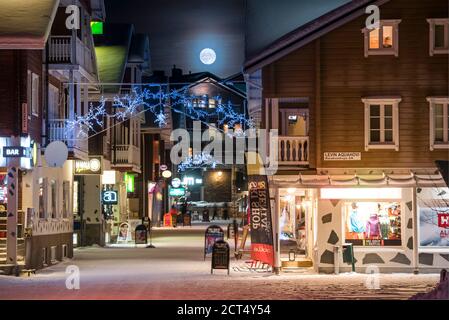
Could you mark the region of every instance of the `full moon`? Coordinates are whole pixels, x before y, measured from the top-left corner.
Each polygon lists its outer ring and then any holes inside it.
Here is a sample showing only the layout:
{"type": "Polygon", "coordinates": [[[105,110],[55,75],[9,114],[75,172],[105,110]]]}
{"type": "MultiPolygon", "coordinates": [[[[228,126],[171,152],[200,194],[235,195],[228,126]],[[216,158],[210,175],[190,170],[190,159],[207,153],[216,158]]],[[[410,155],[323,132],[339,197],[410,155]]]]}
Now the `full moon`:
{"type": "Polygon", "coordinates": [[[216,60],[216,54],[214,50],[209,48],[206,48],[202,50],[200,54],[200,59],[203,64],[209,65],[213,64],[216,60]]]}

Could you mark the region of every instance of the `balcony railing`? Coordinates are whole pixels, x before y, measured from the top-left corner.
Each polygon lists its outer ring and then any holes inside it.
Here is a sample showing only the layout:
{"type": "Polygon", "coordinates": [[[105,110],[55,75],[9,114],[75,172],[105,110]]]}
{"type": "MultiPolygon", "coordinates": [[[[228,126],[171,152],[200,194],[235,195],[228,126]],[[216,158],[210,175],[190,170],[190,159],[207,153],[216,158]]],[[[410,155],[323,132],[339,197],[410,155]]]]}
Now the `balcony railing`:
{"type": "Polygon", "coordinates": [[[69,152],[73,152],[76,154],[79,152],[87,154],[88,152],[88,129],[86,125],[76,124],[71,124],[68,120],[64,119],[56,119],[52,120],[49,120],[49,142],[58,141],[63,141],[68,146],[69,152]]]}
{"type": "Polygon", "coordinates": [[[120,167],[131,167],[136,170],[140,171],[140,148],[136,146],[132,145],[115,145],[114,149],[113,162],[113,166],[120,167]]]}
{"type": "Polygon", "coordinates": [[[278,145],[278,160],[279,164],[284,165],[308,165],[309,149],[309,137],[301,136],[279,136],[278,145]]]}
{"type": "Polygon", "coordinates": [[[93,57],[92,52],[80,39],[76,38],[75,44],[73,45],[72,36],[50,36],[49,43],[49,64],[75,64],[79,65],[83,68],[88,72],[92,74],[94,72],[93,63],[93,57]]]}

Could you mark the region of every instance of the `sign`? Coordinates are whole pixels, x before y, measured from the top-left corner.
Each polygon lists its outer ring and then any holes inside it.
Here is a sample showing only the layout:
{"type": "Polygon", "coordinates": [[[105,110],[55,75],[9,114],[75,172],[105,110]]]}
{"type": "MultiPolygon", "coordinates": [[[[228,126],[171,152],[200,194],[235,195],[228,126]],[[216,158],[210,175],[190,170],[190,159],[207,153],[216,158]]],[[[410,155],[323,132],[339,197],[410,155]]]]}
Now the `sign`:
{"type": "Polygon", "coordinates": [[[168,170],[168,166],[166,165],[160,165],[160,171],[164,171],[168,170]]]}
{"type": "Polygon", "coordinates": [[[27,134],[28,132],[28,104],[26,103],[22,103],[22,133],[27,134]]]}
{"type": "Polygon", "coordinates": [[[121,223],[119,227],[119,232],[117,240],[119,242],[126,242],[131,240],[130,225],[127,223],[121,223]]]}
{"type": "Polygon", "coordinates": [[[169,187],[169,196],[176,197],[180,197],[185,196],[185,188],[175,188],[169,187]]]}
{"type": "Polygon", "coordinates": [[[8,158],[30,158],[30,155],[29,148],[24,147],[20,146],[4,146],[3,149],[3,157],[8,158]]]}
{"type": "Polygon", "coordinates": [[[102,161],[101,157],[89,157],[89,161],[76,160],[75,163],[75,174],[78,175],[93,175],[102,174],[102,161]]]}
{"type": "Polygon", "coordinates": [[[114,205],[118,204],[118,192],[113,190],[102,191],[102,203],[105,205],[114,205]]]}
{"type": "Polygon", "coordinates": [[[170,213],[166,213],[165,215],[164,213],[163,224],[164,222],[164,227],[172,227],[173,225],[173,219],[171,214],[170,213]]]}
{"type": "Polygon", "coordinates": [[[324,161],[361,161],[361,152],[325,152],[324,155],[324,161]]]}
{"type": "Polygon", "coordinates": [[[191,226],[191,215],[189,214],[184,214],[183,217],[183,226],[191,226]]]}
{"type": "Polygon", "coordinates": [[[176,178],[172,179],[171,185],[175,188],[179,188],[181,185],[181,180],[179,178],[176,178]]]}
{"type": "Polygon", "coordinates": [[[135,244],[147,244],[147,236],[148,230],[146,226],[142,224],[140,225],[138,225],[135,229],[135,244]]]}
{"type": "Polygon", "coordinates": [[[216,225],[212,225],[207,228],[205,232],[205,241],[204,254],[204,258],[205,260],[207,254],[209,254],[213,252],[213,247],[216,241],[223,240],[224,240],[224,232],[222,228],[220,226],[216,225]]]}
{"type": "Polygon", "coordinates": [[[224,240],[219,240],[214,243],[212,253],[211,269],[211,273],[212,275],[214,269],[227,269],[228,271],[228,276],[230,271],[229,265],[230,267],[230,248],[227,242],[223,241],[224,240]]]}
{"type": "Polygon", "coordinates": [[[420,246],[425,247],[442,247],[449,248],[449,208],[444,207],[432,208],[424,208],[420,208],[419,217],[420,220],[419,229],[420,246]],[[439,211],[435,211],[436,208],[439,211]]]}
{"type": "Polygon", "coordinates": [[[125,183],[126,187],[126,191],[129,193],[134,193],[135,189],[135,176],[132,174],[125,173],[124,178],[125,183]]]}
{"type": "Polygon", "coordinates": [[[251,260],[260,261],[269,265],[273,266],[274,261],[273,242],[270,199],[268,185],[268,180],[266,176],[255,175],[248,176],[249,186],[250,221],[251,235],[251,260]]]}

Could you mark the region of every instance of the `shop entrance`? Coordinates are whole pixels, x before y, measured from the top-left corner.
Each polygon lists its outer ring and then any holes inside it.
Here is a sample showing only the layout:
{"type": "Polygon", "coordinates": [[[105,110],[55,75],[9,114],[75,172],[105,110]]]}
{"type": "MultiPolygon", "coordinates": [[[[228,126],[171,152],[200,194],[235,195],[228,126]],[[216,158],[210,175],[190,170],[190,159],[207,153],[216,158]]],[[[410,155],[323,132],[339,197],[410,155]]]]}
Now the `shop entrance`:
{"type": "Polygon", "coordinates": [[[294,267],[313,267],[313,250],[315,233],[314,229],[316,210],[314,210],[314,191],[310,189],[303,189],[289,188],[287,189],[280,189],[279,198],[279,211],[278,209],[279,219],[280,251],[282,268],[294,267]]]}

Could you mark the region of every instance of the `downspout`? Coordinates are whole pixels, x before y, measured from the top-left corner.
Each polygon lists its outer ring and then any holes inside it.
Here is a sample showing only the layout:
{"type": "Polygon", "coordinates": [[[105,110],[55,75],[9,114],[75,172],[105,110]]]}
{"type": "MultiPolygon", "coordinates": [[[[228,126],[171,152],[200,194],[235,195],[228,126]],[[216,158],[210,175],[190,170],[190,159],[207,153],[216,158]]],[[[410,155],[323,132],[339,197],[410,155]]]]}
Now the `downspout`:
{"type": "Polygon", "coordinates": [[[418,213],[417,192],[417,188],[413,186],[412,191],[412,210],[413,232],[413,273],[415,274],[419,274],[419,255],[418,226],[418,213]]]}

